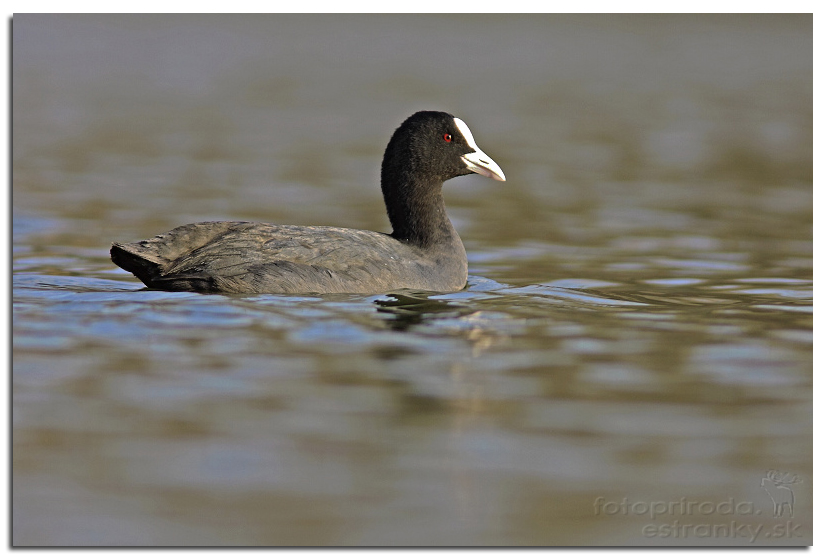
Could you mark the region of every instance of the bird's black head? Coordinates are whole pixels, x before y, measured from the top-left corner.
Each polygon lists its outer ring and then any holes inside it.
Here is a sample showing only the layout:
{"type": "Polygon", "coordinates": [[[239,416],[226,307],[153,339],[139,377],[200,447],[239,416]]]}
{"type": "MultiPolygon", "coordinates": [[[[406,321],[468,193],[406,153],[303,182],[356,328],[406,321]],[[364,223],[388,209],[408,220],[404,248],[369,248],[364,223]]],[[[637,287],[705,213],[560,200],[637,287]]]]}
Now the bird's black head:
{"type": "Polygon", "coordinates": [[[456,234],[448,220],[441,191],[442,183],[452,177],[476,173],[501,181],[505,180],[504,174],[497,164],[477,146],[469,129],[462,120],[444,112],[422,111],[416,113],[403,122],[393,135],[386,149],[381,170],[381,186],[394,237],[421,245],[426,245],[456,234]]]}
{"type": "Polygon", "coordinates": [[[501,181],[505,180],[504,174],[497,164],[478,147],[467,125],[461,120],[448,113],[432,111],[420,111],[405,120],[393,135],[387,147],[382,167],[382,179],[388,171],[400,175],[409,175],[418,182],[424,183],[443,182],[451,178],[475,172],[501,181]]]}

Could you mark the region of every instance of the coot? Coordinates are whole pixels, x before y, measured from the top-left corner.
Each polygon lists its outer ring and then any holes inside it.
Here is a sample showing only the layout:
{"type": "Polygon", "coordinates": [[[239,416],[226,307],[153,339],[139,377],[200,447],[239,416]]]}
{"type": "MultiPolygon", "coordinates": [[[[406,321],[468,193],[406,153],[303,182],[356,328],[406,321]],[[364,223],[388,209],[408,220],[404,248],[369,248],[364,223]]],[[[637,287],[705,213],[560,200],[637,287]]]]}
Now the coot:
{"type": "Polygon", "coordinates": [[[161,290],[212,293],[380,293],[401,288],[447,292],[462,290],[467,282],[467,258],[463,244],[447,216],[442,193],[443,181],[473,172],[504,182],[505,177],[500,167],[477,146],[468,127],[462,120],[444,112],[420,111],[405,120],[392,136],[384,154],[381,170],[381,187],[392,230],[391,234],[334,227],[278,225],[238,221],[197,223],[181,226],[154,238],[133,243],[114,243],[110,251],[113,262],[136,276],[148,287],[161,290]]]}

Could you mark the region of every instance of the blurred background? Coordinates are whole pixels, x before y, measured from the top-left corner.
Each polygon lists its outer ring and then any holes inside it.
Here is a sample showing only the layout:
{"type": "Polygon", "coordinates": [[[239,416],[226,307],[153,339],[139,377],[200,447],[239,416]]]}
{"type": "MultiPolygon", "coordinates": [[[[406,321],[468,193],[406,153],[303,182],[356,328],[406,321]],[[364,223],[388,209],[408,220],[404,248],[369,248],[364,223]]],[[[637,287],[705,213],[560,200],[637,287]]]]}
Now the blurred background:
{"type": "Polygon", "coordinates": [[[811,545],[812,399],[812,15],[300,15],[296,16],[23,15],[13,17],[13,380],[13,544],[20,545],[811,545]],[[448,111],[468,122],[478,144],[505,170],[505,184],[471,175],[445,183],[448,211],[469,252],[469,289],[457,294],[396,293],[373,296],[233,297],[152,292],[108,260],[110,242],[140,240],[200,220],[251,220],[389,230],[378,184],[381,155],[395,127],[421,109],[448,111]],[[653,502],[712,502],[711,508],[651,515],[653,502]],[[795,510],[772,516],[778,492],[795,495],[795,510]],[[786,488],[767,488],[770,470],[788,474],[786,488]],[[732,522],[760,533],[731,532],[732,522]]]}

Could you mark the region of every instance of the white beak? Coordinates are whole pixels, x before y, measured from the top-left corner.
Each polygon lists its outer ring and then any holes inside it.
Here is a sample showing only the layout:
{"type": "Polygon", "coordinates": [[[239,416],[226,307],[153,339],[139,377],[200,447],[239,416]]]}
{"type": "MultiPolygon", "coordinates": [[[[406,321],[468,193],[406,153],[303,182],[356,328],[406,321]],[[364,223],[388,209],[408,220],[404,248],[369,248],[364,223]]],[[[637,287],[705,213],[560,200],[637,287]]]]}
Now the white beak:
{"type": "Polygon", "coordinates": [[[469,170],[484,176],[500,181],[505,181],[506,179],[502,169],[486,154],[477,146],[470,130],[464,121],[458,118],[454,118],[455,124],[465,138],[466,141],[473,151],[462,156],[462,158],[469,170]]]}
{"type": "Polygon", "coordinates": [[[482,151],[477,149],[476,151],[463,155],[462,159],[471,171],[498,181],[506,181],[505,175],[496,162],[495,162],[482,151]]]}

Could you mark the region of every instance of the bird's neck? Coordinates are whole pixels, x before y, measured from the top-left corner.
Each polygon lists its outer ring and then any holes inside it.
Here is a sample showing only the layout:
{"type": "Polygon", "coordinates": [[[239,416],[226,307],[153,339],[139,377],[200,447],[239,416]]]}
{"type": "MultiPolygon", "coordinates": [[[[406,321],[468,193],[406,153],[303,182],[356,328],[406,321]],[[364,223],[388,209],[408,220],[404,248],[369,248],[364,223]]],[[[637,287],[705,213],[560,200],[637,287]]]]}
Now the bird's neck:
{"type": "Polygon", "coordinates": [[[406,177],[392,177],[382,176],[382,189],[389,218],[393,229],[392,236],[400,241],[422,247],[453,241],[457,235],[448,217],[442,193],[442,182],[435,179],[430,184],[411,180],[406,177]]]}

